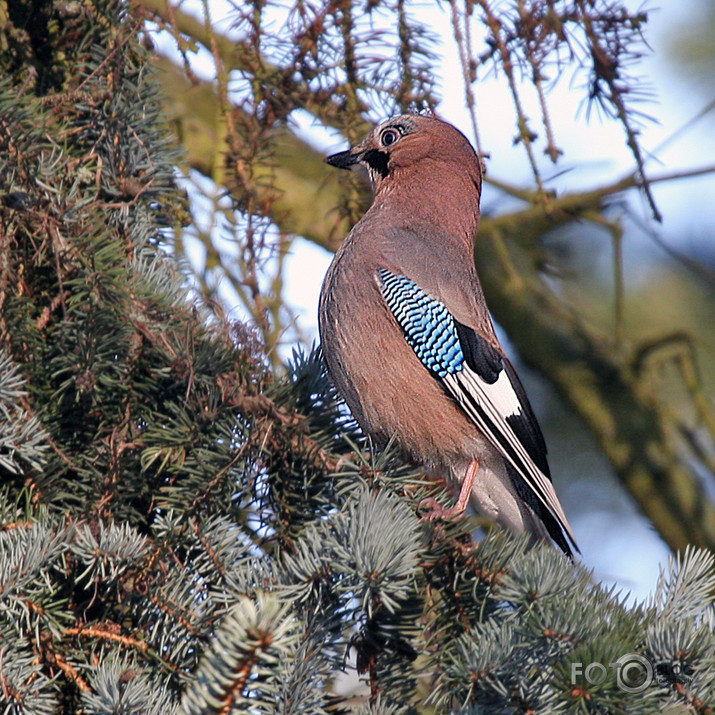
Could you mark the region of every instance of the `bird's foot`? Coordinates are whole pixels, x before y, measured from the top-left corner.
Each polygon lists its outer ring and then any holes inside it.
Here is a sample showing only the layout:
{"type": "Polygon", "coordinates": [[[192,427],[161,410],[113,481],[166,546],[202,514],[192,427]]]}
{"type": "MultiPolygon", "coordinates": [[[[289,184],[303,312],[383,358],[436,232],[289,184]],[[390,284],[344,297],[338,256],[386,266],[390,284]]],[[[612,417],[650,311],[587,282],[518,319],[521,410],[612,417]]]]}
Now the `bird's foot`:
{"type": "Polygon", "coordinates": [[[419,508],[431,509],[420,518],[420,522],[429,522],[437,520],[448,521],[455,519],[463,515],[465,511],[465,506],[459,502],[452,507],[445,507],[438,502],[438,500],[432,497],[428,497],[420,501],[419,508]]]}

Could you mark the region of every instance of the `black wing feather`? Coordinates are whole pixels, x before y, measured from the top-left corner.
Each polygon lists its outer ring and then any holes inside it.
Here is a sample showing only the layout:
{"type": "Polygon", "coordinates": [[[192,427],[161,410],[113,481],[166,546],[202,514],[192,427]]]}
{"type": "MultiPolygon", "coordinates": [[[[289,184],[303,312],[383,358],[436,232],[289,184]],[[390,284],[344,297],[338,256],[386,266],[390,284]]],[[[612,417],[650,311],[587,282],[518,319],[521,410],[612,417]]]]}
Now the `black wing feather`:
{"type": "Polygon", "coordinates": [[[494,384],[502,370],[506,371],[509,381],[519,401],[521,410],[506,417],[507,422],[526,449],[529,455],[540,470],[550,479],[550,472],[546,456],[547,450],[544,437],[520,379],[508,359],[504,356],[484,338],[476,333],[473,329],[455,320],[455,326],[467,365],[488,384],[494,384]]]}
{"type": "Polygon", "coordinates": [[[552,486],[544,437],[522,384],[509,360],[491,344],[471,328],[454,320],[466,365],[464,371],[443,377],[443,382],[451,394],[506,457],[505,464],[518,494],[534,511],[558,546],[569,556],[573,554],[564,533],[574,539],[552,486]],[[507,378],[513,400],[497,409],[478,396],[481,391],[495,385],[499,379],[507,378]],[[498,427],[499,413],[505,424],[505,431],[498,427]],[[536,472],[527,464],[530,459],[536,472]],[[480,380],[485,388],[479,387],[480,380]],[[526,454],[519,454],[520,448],[526,454]]]}
{"type": "Polygon", "coordinates": [[[454,323],[465,360],[468,366],[478,374],[487,384],[493,384],[498,378],[499,374],[504,367],[504,359],[501,353],[486,340],[471,328],[454,319],[454,323]]]}
{"type": "MultiPolygon", "coordinates": [[[[573,558],[573,552],[565,536],[562,528],[558,522],[554,517],[535,496],[533,490],[529,488],[523,478],[515,468],[506,460],[505,464],[508,473],[520,498],[525,501],[543,523],[547,531],[553,540],[569,558],[573,558]]],[[[579,548],[574,544],[577,550],[579,548]]]]}
{"type": "Polygon", "coordinates": [[[503,363],[510,382],[521,404],[522,414],[507,417],[507,422],[512,428],[537,466],[551,480],[550,470],[547,459],[547,447],[538,421],[529,401],[524,388],[516,372],[508,359],[503,357],[503,363]]]}

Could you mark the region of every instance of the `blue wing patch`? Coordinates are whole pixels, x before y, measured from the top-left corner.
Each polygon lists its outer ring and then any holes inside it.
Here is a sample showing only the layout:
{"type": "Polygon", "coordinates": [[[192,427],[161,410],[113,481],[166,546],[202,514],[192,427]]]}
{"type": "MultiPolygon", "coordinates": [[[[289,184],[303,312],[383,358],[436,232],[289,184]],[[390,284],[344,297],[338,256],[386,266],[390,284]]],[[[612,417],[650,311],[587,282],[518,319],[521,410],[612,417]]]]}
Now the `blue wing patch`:
{"type": "Polygon", "coordinates": [[[423,364],[432,372],[441,378],[461,371],[464,361],[464,357],[454,319],[444,304],[428,295],[415,283],[405,276],[396,275],[384,268],[378,271],[381,289],[388,306],[402,328],[407,341],[423,364]]]}

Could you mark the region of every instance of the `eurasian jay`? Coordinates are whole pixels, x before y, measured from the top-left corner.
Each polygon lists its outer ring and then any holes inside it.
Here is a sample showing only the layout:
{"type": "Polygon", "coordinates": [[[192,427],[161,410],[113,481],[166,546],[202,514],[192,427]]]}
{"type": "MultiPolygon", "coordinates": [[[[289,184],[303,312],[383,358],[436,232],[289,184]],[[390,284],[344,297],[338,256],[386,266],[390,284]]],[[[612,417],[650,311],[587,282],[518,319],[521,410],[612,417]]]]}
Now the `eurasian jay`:
{"type": "Polygon", "coordinates": [[[374,187],[373,204],[344,240],[326,275],[320,296],[319,332],[329,375],[364,432],[382,447],[394,438],[411,459],[462,487],[454,508],[435,507],[426,518],[452,518],[463,513],[468,502],[481,514],[516,533],[527,531],[544,540],[550,536],[567,555],[573,555],[567,538],[578,551],[570,525],[552,485],[543,436],[522,384],[497,339],[473,261],[481,188],[481,162],[465,136],[454,127],[432,116],[403,115],[378,125],[360,145],[325,158],[329,164],[346,170],[358,163],[366,167],[374,187]]]}

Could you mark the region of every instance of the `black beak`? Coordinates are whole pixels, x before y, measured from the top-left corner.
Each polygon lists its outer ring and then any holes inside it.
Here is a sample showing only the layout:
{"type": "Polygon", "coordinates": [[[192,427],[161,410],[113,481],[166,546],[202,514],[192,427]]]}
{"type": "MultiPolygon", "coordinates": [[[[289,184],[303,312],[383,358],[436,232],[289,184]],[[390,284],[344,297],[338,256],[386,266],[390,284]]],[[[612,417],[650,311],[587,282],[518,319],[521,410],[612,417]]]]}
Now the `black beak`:
{"type": "Polygon", "coordinates": [[[350,149],[329,156],[324,159],[325,162],[331,165],[341,169],[349,170],[351,166],[359,163],[359,154],[353,153],[354,149],[350,149]]]}

